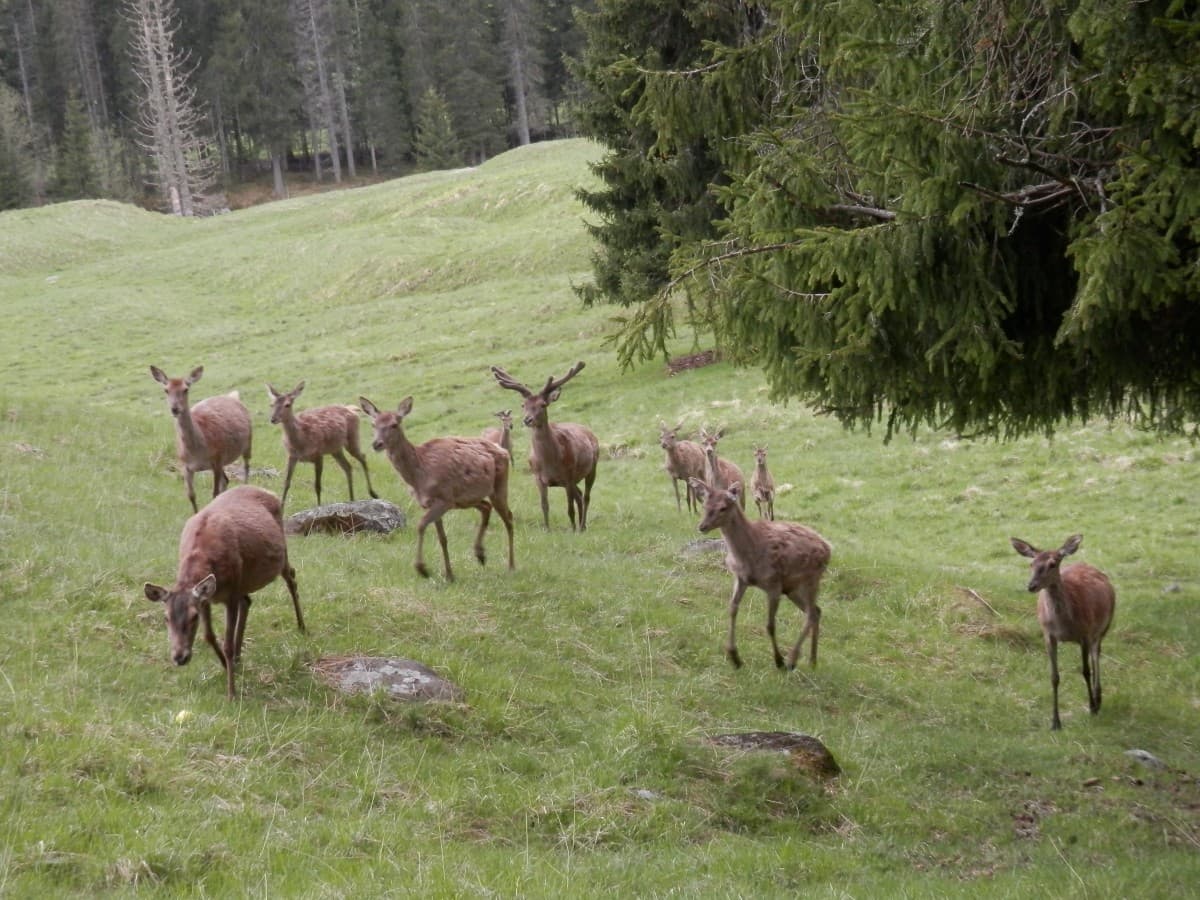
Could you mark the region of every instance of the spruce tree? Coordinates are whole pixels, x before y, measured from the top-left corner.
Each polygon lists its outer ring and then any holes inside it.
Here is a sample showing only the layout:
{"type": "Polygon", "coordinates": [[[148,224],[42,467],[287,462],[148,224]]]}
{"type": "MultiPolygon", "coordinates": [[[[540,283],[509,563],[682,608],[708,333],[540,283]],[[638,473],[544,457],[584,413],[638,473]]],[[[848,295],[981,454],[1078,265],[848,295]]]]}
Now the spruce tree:
{"type": "Polygon", "coordinates": [[[51,187],[51,195],[58,200],[70,200],[96,197],[100,195],[99,183],[92,146],[91,126],[78,95],[71,93],[68,99],[65,114],[63,132],[55,162],[55,172],[51,187]]]}
{"type": "Polygon", "coordinates": [[[461,146],[454,130],[448,105],[442,96],[432,87],[426,90],[418,104],[414,153],[419,169],[430,170],[453,168],[462,165],[463,160],[461,146]]]}

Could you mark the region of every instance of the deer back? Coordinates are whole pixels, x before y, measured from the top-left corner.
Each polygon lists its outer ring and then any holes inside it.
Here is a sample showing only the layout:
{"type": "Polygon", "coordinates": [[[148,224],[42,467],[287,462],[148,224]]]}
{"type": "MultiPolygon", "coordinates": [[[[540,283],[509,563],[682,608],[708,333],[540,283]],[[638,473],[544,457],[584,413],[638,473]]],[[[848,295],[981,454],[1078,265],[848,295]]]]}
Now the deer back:
{"type": "MultiPolygon", "coordinates": [[[[192,423],[202,436],[209,458],[217,460],[220,465],[224,465],[246,454],[251,445],[252,425],[248,410],[235,393],[207,398],[190,408],[192,423]]],[[[184,447],[183,436],[179,435],[180,450],[184,447]]]]}
{"type": "Polygon", "coordinates": [[[1046,634],[1060,641],[1091,643],[1103,637],[1109,629],[1115,608],[1115,592],[1107,576],[1100,570],[1086,563],[1075,563],[1061,569],[1060,576],[1062,604],[1056,603],[1052,589],[1042,588],[1038,595],[1038,619],[1046,634]]]}
{"type": "Polygon", "coordinates": [[[415,480],[409,483],[420,506],[427,507],[437,500],[456,508],[472,507],[500,491],[506,491],[509,468],[509,455],[501,446],[483,438],[442,437],[430,440],[416,448],[418,464],[415,480]]]}
{"type": "Polygon", "coordinates": [[[347,447],[358,450],[359,444],[359,416],[355,410],[345,405],[331,405],[307,409],[295,416],[296,429],[292,432],[285,428],[283,435],[284,444],[290,454],[314,456],[330,454],[347,447]]]}

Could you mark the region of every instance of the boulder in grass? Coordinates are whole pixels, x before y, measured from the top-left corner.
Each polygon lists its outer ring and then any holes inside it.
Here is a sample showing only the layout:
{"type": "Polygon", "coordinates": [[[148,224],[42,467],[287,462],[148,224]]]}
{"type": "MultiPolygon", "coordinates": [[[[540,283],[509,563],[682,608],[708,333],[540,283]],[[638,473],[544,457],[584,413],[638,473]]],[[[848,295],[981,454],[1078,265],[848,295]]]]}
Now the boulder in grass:
{"type": "Polygon", "coordinates": [[[361,532],[385,533],[404,528],[406,524],[406,517],[403,511],[390,502],[380,499],[365,500],[328,504],[299,512],[288,517],[285,523],[286,533],[306,535],[315,531],[335,534],[352,535],[361,532]]]}
{"type": "Polygon", "coordinates": [[[747,732],[711,736],[705,739],[708,744],[740,751],[766,751],[786,754],[793,765],[797,768],[819,778],[825,779],[837,777],[842,771],[831,753],[820,740],[807,734],[790,732],[747,732]]]}
{"type": "Polygon", "coordinates": [[[455,702],[463,700],[463,690],[421,663],[401,658],[356,656],[322,657],[313,666],[314,672],[327,683],[345,693],[369,693],[377,690],[394,699],[403,700],[455,702]]]}

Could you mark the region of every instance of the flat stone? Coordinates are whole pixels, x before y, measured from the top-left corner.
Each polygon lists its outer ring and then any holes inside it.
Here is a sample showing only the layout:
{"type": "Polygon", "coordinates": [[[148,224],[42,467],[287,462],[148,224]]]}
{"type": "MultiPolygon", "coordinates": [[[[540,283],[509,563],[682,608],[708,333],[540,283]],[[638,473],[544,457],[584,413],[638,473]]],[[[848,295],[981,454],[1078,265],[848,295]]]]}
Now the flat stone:
{"type": "Polygon", "coordinates": [[[384,534],[406,527],[406,517],[403,511],[388,501],[379,499],[364,500],[327,504],[296,513],[285,519],[285,531],[290,534],[306,535],[315,531],[349,536],[364,531],[384,534]]]}
{"type": "Polygon", "coordinates": [[[387,657],[322,657],[312,667],[317,676],[332,686],[346,693],[370,693],[378,690],[397,700],[425,700],[455,702],[462,700],[464,693],[461,688],[443,678],[427,666],[411,660],[387,657]]]}

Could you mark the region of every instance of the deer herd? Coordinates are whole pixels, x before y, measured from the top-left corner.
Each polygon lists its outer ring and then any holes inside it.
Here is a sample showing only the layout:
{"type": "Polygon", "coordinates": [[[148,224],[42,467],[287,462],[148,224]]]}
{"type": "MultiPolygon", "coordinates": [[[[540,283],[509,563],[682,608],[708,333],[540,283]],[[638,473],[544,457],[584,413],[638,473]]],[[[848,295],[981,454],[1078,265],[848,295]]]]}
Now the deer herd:
{"type": "MultiPolygon", "coordinates": [[[[189,662],[199,624],[226,672],[227,698],[235,698],[234,668],[240,656],[252,594],[282,576],[290,593],[299,630],[305,631],[294,570],[289,562],[282,514],[297,462],[312,463],[318,505],[324,456],[332,456],[346,476],[349,498],[354,500],[353,458],[361,465],[369,496],[377,498],[358,436],[360,415],[371,420],[373,450],[385,453],[423,512],[417,527],[416,570],[423,577],[430,576],[423,557],[424,530],[432,523],[438,536],[446,581],[454,580],[442,517],[452,509],[477,509],[481,517],[473,549],[479,563],[487,561],[483,542],[493,509],[506,527],[509,569],[514,569],[514,518],[509,504],[513,418],[511,409],[495,412],[500,424],[477,437],[440,437],[414,445],[405,434],[402,421],[414,410],[411,395],[387,412],[363,396],[357,405],[328,405],[296,412],[293,407],[306,382],[283,394],[267,384],[271,423],[279,426],[287,463],[282,496],[249,484],[252,429],[250,414],[236,391],[191,403],[188,390],[204,375],[202,365],[183,378],[172,378],[153,365],[149,373],[163,388],[175,426],[177,458],[193,513],[180,535],[176,579],[171,588],[145,583],[146,599],[164,604],[171,658],[177,666],[189,662]],[[195,499],[194,474],[213,472],[213,500],[201,509],[195,499]],[[227,607],[223,644],[212,631],[212,605],[227,607]],[[228,490],[227,466],[241,459],[243,485],[228,490]]],[[[716,454],[724,429],[698,431],[698,442],[680,438],[683,421],[672,427],[660,422],[659,440],[678,509],[700,514],[699,532],[720,530],[733,583],[724,651],[732,666],[741,667],[735,632],[739,606],[748,587],[759,587],[767,596],[767,631],[777,668],[794,669],[808,637],[808,665],[816,666],[821,611],[816,598],[833,551],[829,542],[809,526],[775,520],[775,482],[767,467],[767,447],[754,445],[754,469],[748,484],[737,464],[716,454]],[[785,658],[776,639],[776,616],[781,597],[787,596],[805,616],[801,633],[785,658]],[[746,515],[747,495],[755,500],[757,519],[746,515]]],[[[1115,591],[1106,575],[1088,564],[1060,565],[1081,545],[1082,535],[1074,535],[1056,550],[1041,551],[1017,537],[1010,540],[1017,553],[1032,560],[1028,591],[1037,593],[1037,613],[1050,663],[1053,702],[1052,729],[1060,729],[1058,643],[1079,643],[1091,714],[1101,709],[1100,645],[1114,617],[1115,591]]],[[[560,398],[562,388],[584,368],[582,360],[535,391],[495,365],[490,370],[498,385],[523,397],[521,420],[530,433],[529,469],[538,491],[544,528],[550,527],[548,488],[563,487],[571,530],[585,532],[600,453],[598,437],[582,424],[549,421],[548,408],[560,398]]]]}

